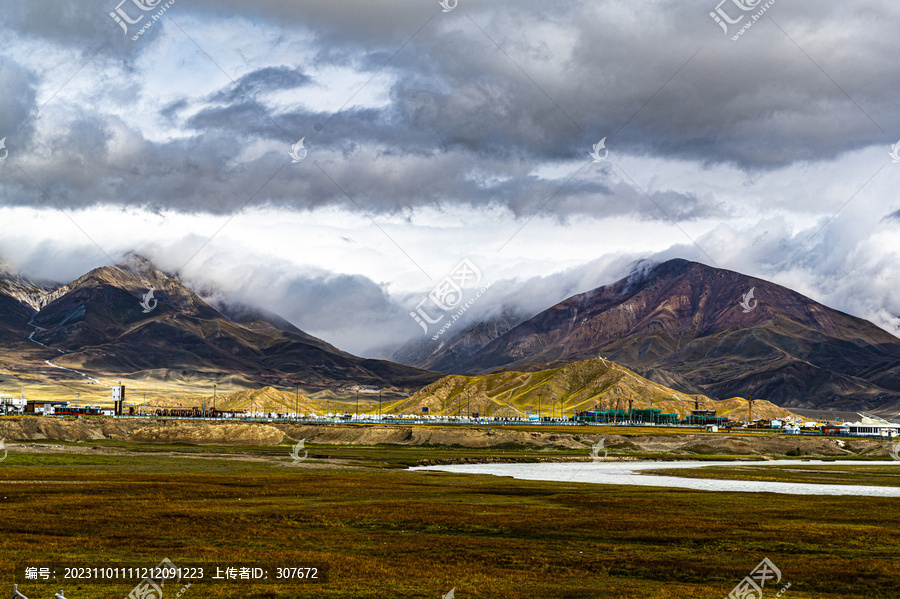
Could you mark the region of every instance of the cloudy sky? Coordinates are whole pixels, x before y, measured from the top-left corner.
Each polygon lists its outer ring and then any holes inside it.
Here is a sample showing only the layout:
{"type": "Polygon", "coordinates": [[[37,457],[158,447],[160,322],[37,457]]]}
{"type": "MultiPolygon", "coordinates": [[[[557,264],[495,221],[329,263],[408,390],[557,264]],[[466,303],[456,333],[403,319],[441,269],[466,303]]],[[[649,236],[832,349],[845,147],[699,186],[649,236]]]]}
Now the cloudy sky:
{"type": "Polygon", "coordinates": [[[409,314],[419,308],[432,319],[455,300],[447,280],[490,287],[468,310],[466,318],[489,318],[504,308],[530,315],[569,296],[621,278],[638,260],[682,257],[776,281],[897,333],[900,322],[900,167],[889,154],[900,138],[900,77],[896,45],[900,5],[886,0],[828,3],[803,0],[652,1],[444,0],[261,0],[79,0],[6,0],[0,15],[0,158],[0,257],[33,277],[65,282],[135,251],[211,294],[259,304],[349,351],[376,356],[388,345],[428,337],[409,314]],[[476,268],[466,280],[456,268],[466,258],[476,268]]]}

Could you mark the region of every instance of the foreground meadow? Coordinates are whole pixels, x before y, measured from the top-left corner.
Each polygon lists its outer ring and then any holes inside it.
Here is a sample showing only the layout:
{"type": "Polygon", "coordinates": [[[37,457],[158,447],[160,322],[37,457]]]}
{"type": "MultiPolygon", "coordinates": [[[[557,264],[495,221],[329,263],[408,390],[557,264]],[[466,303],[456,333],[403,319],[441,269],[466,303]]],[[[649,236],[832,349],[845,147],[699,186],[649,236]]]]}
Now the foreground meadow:
{"type": "MultiPolygon", "coordinates": [[[[23,581],[26,564],[154,566],[166,557],[179,566],[220,564],[274,567],[318,567],[328,582],[197,582],[185,590],[182,597],[343,598],[440,598],[455,588],[455,597],[544,598],[662,597],[667,598],[724,597],[766,556],[782,571],[782,584],[765,590],[772,598],[789,581],[788,597],[895,597],[900,590],[899,502],[889,499],[716,493],[614,486],[521,481],[435,472],[408,472],[396,467],[415,458],[441,458],[461,451],[430,448],[309,447],[309,459],[292,465],[285,448],[217,448],[108,444],[71,452],[12,452],[0,467],[0,592],[11,596],[14,580],[29,599],[48,598],[63,588],[67,599],[127,597],[135,582],[97,584],[23,581]]],[[[166,599],[182,587],[166,586],[166,599]]]]}

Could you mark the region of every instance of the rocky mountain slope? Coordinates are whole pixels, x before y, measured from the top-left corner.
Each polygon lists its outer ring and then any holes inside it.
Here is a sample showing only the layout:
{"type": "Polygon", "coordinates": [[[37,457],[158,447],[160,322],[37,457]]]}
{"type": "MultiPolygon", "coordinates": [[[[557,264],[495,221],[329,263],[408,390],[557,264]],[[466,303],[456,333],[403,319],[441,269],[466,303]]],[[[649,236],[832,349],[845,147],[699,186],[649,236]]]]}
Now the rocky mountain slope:
{"type": "Polygon", "coordinates": [[[403,364],[416,365],[420,367],[442,372],[456,372],[459,366],[467,360],[475,352],[528,318],[508,309],[504,314],[484,322],[479,322],[457,334],[435,343],[430,337],[420,338],[406,344],[390,356],[391,360],[403,364]]]}
{"type": "Polygon", "coordinates": [[[133,255],[120,265],[95,269],[71,283],[54,289],[41,289],[5,278],[5,286],[0,289],[0,355],[10,358],[9,369],[46,370],[46,360],[52,360],[53,365],[99,376],[194,380],[215,380],[224,377],[252,386],[262,384],[326,388],[355,383],[413,390],[439,377],[421,369],[353,356],[309,335],[275,315],[235,305],[226,308],[231,317],[209,305],[201,297],[142,258],[133,255]],[[32,354],[30,366],[22,363],[22,350],[32,354]]]}
{"type": "MultiPolygon", "coordinates": [[[[900,339],[869,322],[829,308],[789,289],[757,278],[682,260],[673,260],[640,270],[617,282],[565,300],[488,342],[464,359],[454,354],[452,372],[484,373],[497,369],[543,369],[549,364],[570,362],[603,356],[683,391],[703,393],[716,398],[757,396],[787,407],[825,407],[884,412],[900,403],[900,339]],[[752,288],[754,297],[741,304],[752,288]]],[[[445,363],[440,355],[429,363],[445,363]]]]}

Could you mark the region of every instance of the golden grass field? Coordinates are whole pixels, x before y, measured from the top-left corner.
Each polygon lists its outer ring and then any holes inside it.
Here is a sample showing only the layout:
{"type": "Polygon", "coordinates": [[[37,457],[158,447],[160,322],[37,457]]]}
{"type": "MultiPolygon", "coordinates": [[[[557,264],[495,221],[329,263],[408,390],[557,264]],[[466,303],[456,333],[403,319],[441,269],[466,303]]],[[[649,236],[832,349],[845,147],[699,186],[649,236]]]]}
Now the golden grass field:
{"type": "MultiPolygon", "coordinates": [[[[471,449],[428,447],[307,445],[308,460],[293,466],[289,444],[269,447],[158,445],[120,442],[66,443],[46,441],[13,446],[0,467],[0,592],[11,594],[14,577],[28,563],[153,566],[167,556],[178,565],[217,562],[327,568],[328,583],[196,583],[182,597],[342,598],[440,598],[455,588],[456,598],[670,598],[723,597],[766,556],[782,570],[789,597],[895,597],[900,589],[900,532],[900,503],[892,499],[708,492],[513,480],[507,478],[404,471],[405,466],[425,460],[521,459],[534,449],[471,449]]],[[[48,598],[63,588],[67,599],[125,597],[135,584],[21,584],[28,599],[48,598]]]]}

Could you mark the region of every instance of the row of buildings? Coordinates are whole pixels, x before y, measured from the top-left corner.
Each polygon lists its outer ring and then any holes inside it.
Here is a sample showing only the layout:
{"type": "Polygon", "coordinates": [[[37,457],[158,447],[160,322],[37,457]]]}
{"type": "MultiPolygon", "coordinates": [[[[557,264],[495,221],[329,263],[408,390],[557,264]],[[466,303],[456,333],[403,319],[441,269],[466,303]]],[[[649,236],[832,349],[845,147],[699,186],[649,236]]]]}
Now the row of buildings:
{"type": "Polygon", "coordinates": [[[724,427],[730,423],[730,418],[718,416],[715,410],[704,410],[696,409],[683,419],[676,413],[664,413],[658,408],[636,409],[615,409],[597,408],[597,409],[576,413],[575,420],[581,422],[588,422],[614,424],[644,424],[667,425],[719,426],[724,427]]]}
{"type": "Polygon", "coordinates": [[[859,436],[887,438],[891,439],[900,437],[900,425],[877,419],[864,417],[858,422],[851,423],[847,422],[841,423],[797,422],[774,419],[760,419],[741,425],[727,417],[717,415],[716,411],[695,409],[683,419],[674,413],[663,413],[660,408],[622,410],[597,408],[593,410],[576,413],[575,422],[610,424],[636,424],[703,426],[710,432],[718,432],[720,428],[727,429],[739,428],[743,430],[772,430],[790,434],[813,434],[859,436]]]}
{"type": "Polygon", "coordinates": [[[16,415],[31,414],[54,415],[77,415],[81,413],[88,413],[92,415],[123,415],[125,411],[125,387],[121,385],[112,386],[111,393],[113,404],[113,409],[99,407],[72,405],[72,402],[65,400],[30,400],[26,398],[23,391],[19,398],[6,393],[0,394],[0,415],[16,415]]]}

